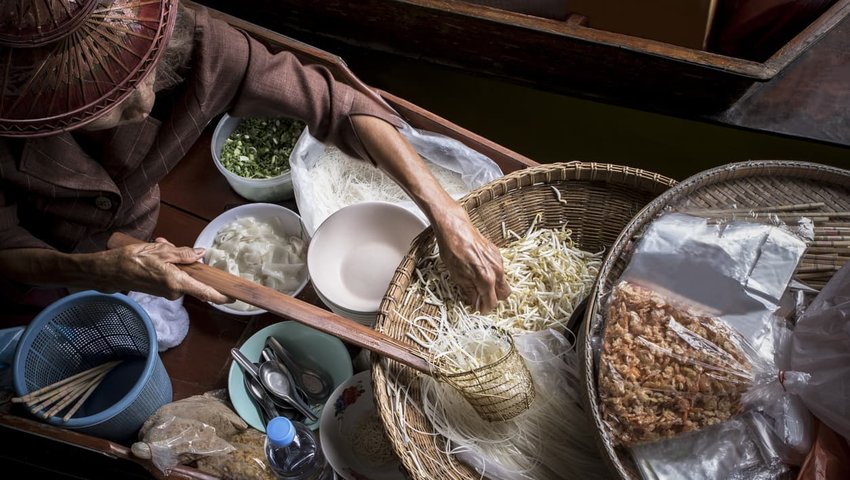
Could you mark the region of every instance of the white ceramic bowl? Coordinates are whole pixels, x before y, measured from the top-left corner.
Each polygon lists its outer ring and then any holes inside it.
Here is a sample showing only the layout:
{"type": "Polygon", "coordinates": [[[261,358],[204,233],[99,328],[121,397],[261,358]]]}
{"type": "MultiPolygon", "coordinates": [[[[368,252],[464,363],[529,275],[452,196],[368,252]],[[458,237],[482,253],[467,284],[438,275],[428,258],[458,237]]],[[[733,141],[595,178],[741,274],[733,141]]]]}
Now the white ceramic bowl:
{"type": "MultiPolygon", "coordinates": [[[[299,236],[308,245],[309,237],[303,226],[299,215],[292,211],[279,205],[264,203],[249,203],[226,211],[211,221],[202,231],[196,239],[194,246],[208,249],[212,246],[217,233],[227,225],[241,218],[253,217],[260,221],[270,221],[276,219],[279,223],[280,231],[288,235],[299,236]]],[[[264,309],[255,308],[248,310],[241,310],[232,308],[227,305],[210,304],[214,307],[225,312],[236,315],[254,315],[264,313],[264,309]]],[[[303,278],[299,278],[298,287],[292,291],[282,292],[296,297],[309,282],[309,271],[305,268],[300,272],[303,278]]]]}
{"type": "Polygon", "coordinates": [[[400,206],[385,202],[365,202],[345,207],[330,215],[317,229],[309,245],[307,264],[314,287],[332,310],[336,307],[357,314],[368,314],[376,312],[397,267],[410,248],[411,241],[426,228],[425,223],[414,214],[400,206]]]}
{"type": "Polygon", "coordinates": [[[216,167],[225,178],[236,193],[249,200],[260,202],[276,202],[290,199],[294,196],[290,170],[278,176],[266,179],[251,179],[240,176],[228,170],[221,164],[220,155],[222,147],[227,139],[239,125],[241,118],[224,114],[217,125],[212,137],[211,148],[211,153],[216,167]]]}
{"type": "Polygon", "coordinates": [[[317,289],[314,289],[320,300],[334,313],[340,316],[350,319],[367,326],[371,327],[374,325],[378,312],[356,312],[344,309],[335,304],[323,296],[321,292],[317,289]]]}
{"type": "Polygon", "coordinates": [[[407,478],[402,472],[400,463],[392,448],[390,441],[383,436],[383,426],[380,421],[374,401],[371,379],[371,371],[366,370],[355,375],[336,388],[326,403],[320,419],[320,440],[324,454],[337,474],[347,480],[367,479],[374,480],[403,480],[407,478]]]}

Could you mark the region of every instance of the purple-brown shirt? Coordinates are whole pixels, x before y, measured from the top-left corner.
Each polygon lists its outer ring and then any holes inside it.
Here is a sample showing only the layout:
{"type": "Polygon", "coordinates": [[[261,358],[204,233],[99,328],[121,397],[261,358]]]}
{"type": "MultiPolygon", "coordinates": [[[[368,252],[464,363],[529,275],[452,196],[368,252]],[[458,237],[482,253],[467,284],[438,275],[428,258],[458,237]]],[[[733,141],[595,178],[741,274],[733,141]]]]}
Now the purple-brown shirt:
{"type": "Polygon", "coordinates": [[[118,230],[146,240],[151,236],[157,221],[160,201],[158,183],[183,157],[211,121],[225,111],[240,117],[263,116],[282,116],[304,120],[313,135],[363,159],[367,157],[351,125],[351,116],[360,114],[378,116],[399,127],[401,121],[391,110],[353,87],[337,81],[325,67],[303,65],[289,52],[273,53],[245,33],[209,16],[204,8],[186,11],[194,27],[195,38],[190,75],[174,96],[169,115],[159,120],[149,117],[144,122],[122,126],[107,132],[104,141],[95,145],[82,143],[73,132],[24,140],[0,139],[0,249],[36,247],[56,249],[67,252],[89,252],[103,250],[110,234],[118,230]]]}

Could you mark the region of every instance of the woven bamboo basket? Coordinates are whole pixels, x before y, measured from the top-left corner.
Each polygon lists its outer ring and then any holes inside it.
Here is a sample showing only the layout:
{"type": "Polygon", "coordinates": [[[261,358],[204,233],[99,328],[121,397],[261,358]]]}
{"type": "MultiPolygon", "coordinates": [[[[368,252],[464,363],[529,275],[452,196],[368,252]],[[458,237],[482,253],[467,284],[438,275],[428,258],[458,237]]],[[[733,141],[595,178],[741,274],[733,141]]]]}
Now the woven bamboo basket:
{"type": "Polygon", "coordinates": [[[628,264],[634,239],[663,211],[709,211],[721,216],[732,212],[763,211],[792,218],[803,213],[815,221],[815,243],[808,248],[794,277],[818,289],[842,264],[850,259],[850,242],[818,241],[818,238],[835,238],[834,232],[850,225],[850,171],[811,163],[790,161],[753,161],[726,165],[703,172],[686,179],[651,202],[627,225],[606,256],[589,299],[584,323],[579,333],[579,346],[585,410],[590,415],[598,433],[598,441],[603,457],[611,470],[620,479],[640,479],[634,463],[626,450],[614,446],[602,423],[596,379],[596,352],[591,348],[595,338],[600,338],[604,325],[604,299],[628,264]],[[837,253],[842,247],[847,253],[837,253]]]}
{"type": "MultiPolygon", "coordinates": [[[[580,248],[594,252],[609,248],[627,223],[650,201],[675,183],[672,179],[646,171],[616,165],[573,162],[532,167],[515,172],[480,188],[463,198],[460,202],[467,210],[473,223],[483,234],[500,247],[507,243],[502,237],[502,223],[508,230],[526,231],[538,213],[543,214],[539,225],[546,227],[560,227],[566,222],[580,248]]],[[[373,357],[372,371],[376,402],[389,439],[411,477],[417,479],[479,479],[479,475],[465,465],[444,454],[445,439],[435,433],[420,408],[419,374],[412,369],[391,361],[373,357]]],[[[406,319],[415,311],[422,313],[434,308],[425,304],[421,296],[407,291],[418,260],[430,251],[435,241],[430,227],[415,240],[410,251],[397,269],[380,307],[376,325],[377,329],[416,348],[406,337],[409,325],[406,319]]]]}

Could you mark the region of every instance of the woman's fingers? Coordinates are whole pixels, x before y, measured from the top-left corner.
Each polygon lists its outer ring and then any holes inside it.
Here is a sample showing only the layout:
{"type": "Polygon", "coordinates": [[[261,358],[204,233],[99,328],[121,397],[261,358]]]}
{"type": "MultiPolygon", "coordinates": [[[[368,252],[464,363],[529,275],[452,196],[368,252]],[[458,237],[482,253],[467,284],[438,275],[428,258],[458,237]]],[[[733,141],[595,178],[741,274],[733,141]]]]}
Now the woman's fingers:
{"type": "Polygon", "coordinates": [[[140,256],[154,257],[160,261],[177,264],[188,264],[196,262],[203,258],[205,251],[201,248],[196,249],[189,247],[177,247],[166,240],[161,238],[157,238],[154,243],[144,244],[137,247],[140,256]]]}
{"type": "Polygon", "coordinates": [[[497,305],[499,300],[497,296],[494,288],[485,288],[483,291],[479,290],[477,294],[477,300],[478,304],[476,308],[480,313],[485,314],[493,310],[497,305]]]}
{"type": "Polygon", "coordinates": [[[450,272],[455,283],[460,289],[466,303],[481,313],[488,313],[496,307],[499,300],[507,298],[510,293],[510,288],[505,278],[502,258],[499,249],[468,222],[459,222],[453,229],[438,231],[441,255],[450,272]]]}
{"type": "Polygon", "coordinates": [[[221,304],[233,301],[206,284],[196,280],[175,265],[182,264],[191,264],[203,258],[204,250],[187,247],[177,247],[163,238],[158,238],[152,243],[142,244],[126,247],[128,254],[133,260],[130,264],[131,268],[126,269],[124,273],[128,275],[132,288],[144,291],[171,299],[176,299],[185,293],[201,300],[221,304]]]}

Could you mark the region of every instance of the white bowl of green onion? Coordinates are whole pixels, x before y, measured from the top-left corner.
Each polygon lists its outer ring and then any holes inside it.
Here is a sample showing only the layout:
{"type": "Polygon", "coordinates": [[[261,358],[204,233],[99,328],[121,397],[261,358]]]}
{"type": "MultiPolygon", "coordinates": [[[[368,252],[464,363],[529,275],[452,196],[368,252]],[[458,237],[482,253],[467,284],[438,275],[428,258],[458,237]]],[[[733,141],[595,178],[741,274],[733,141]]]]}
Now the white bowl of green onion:
{"type": "Polygon", "coordinates": [[[274,202],[287,200],[293,198],[293,187],[290,174],[289,159],[292,149],[304,129],[304,122],[282,118],[241,118],[224,114],[218,124],[213,134],[211,151],[214,163],[236,193],[249,200],[260,202],[274,202]]]}

